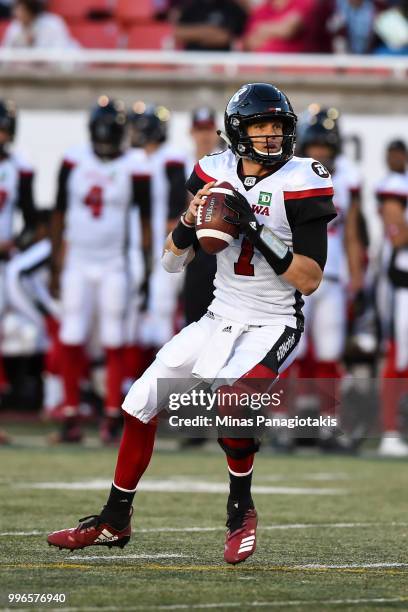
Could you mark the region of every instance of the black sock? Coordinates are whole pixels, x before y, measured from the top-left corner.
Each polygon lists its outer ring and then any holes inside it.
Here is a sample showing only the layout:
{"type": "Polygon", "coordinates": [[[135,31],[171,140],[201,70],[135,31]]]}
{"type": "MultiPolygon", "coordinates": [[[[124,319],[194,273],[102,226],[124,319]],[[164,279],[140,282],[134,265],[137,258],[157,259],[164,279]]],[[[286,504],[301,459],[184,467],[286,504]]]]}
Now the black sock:
{"type": "Polygon", "coordinates": [[[249,505],[253,508],[253,503],[251,495],[252,471],[251,473],[245,476],[236,476],[229,472],[230,484],[230,488],[229,501],[241,502],[249,505]]]}
{"type": "Polygon", "coordinates": [[[113,527],[120,530],[125,528],[128,524],[135,492],[126,492],[119,489],[112,484],[110,494],[108,500],[101,513],[101,519],[109,524],[113,527]]]}

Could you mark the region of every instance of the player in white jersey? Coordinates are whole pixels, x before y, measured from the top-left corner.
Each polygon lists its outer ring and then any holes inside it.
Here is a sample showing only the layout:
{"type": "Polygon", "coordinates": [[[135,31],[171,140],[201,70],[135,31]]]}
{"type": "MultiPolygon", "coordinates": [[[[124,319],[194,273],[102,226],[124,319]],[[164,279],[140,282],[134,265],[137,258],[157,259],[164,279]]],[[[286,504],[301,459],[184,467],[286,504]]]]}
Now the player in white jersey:
{"type": "MultiPolygon", "coordinates": [[[[181,391],[194,380],[208,381],[212,389],[232,390],[263,378],[265,387],[270,387],[294,356],[303,326],[301,294],[311,294],[321,281],[327,250],[327,222],[337,216],[332,202],[333,188],[329,173],[318,161],[294,157],[296,117],[287,97],[273,85],[258,83],[243,86],[228,103],[225,115],[225,136],[230,146],[226,152],[202,158],[186,184],[194,197],[167,241],[162,260],[168,271],[179,272],[192,256],[192,245],[195,239],[194,223],[198,205],[202,204],[214,181],[227,181],[233,185],[234,193],[225,199],[240,235],[224,250],[218,254],[214,299],[206,315],[180,332],[158,352],[156,359],[131,389],[124,402],[125,424],[114,481],[108,501],[101,514],[85,520],[75,529],[62,530],[49,535],[48,544],[71,549],[100,544],[123,547],[129,539],[131,507],[137,484],[149,463],[153,448],[157,415],[170,393],[181,391]],[[165,388],[158,392],[158,379],[163,379],[165,388]]],[[[251,495],[251,483],[254,454],[260,447],[255,435],[247,438],[219,437],[219,443],[227,455],[230,489],[224,559],[233,564],[243,561],[255,551],[257,516],[251,495]]]]}
{"type": "Polygon", "coordinates": [[[406,379],[408,378],[408,330],[407,319],[408,297],[408,217],[407,213],[408,195],[407,149],[398,144],[398,159],[401,163],[392,164],[393,170],[378,184],[376,192],[384,225],[385,250],[389,253],[386,270],[391,286],[392,295],[386,301],[386,307],[392,312],[392,331],[382,375],[382,417],[383,435],[379,449],[380,456],[408,456],[408,444],[402,439],[399,409],[402,397],[407,393],[406,379]]]}
{"type": "MultiPolygon", "coordinates": [[[[0,100],[0,329],[7,304],[7,296],[5,276],[5,266],[15,250],[15,230],[14,223],[16,213],[20,212],[23,217],[24,231],[33,232],[36,222],[36,212],[33,197],[33,182],[34,174],[32,166],[25,161],[21,156],[11,150],[11,146],[15,136],[17,119],[15,105],[10,101],[0,100]]],[[[0,373],[1,384],[6,384],[4,375],[0,373]]],[[[3,373],[2,361],[0,356],[0,368],[3,373]]]]}
{"type": "Polygon", "coordinates": [[[145,169],[135,166],[133,157],[124,149],[127,121],[127,117],[123,104],[102,96],[92,111],[89,124],[91,145],[68,151],[61,166],[57,199],[52,225],[54,284],[58,282],[61,270],[61,296],[62,304],[60,337],[62,344],[62,371],[64,383],[66,420],[61,435],[61,440],[76,441],[82,437],[78,422],[79,386],[84,362],[83,353],[96,312],[98,316],[100,342],[106,353],[106,382],[105,417],[101,431],[102,441],[109,442],[117,436],[120,423],[121,390],[123,375],[123,346],[125,342],[125,320],[129,287],[127,249],[131,206],[140,207],[141,217],[148,217],[150,213],[150,181],[145,169]]]}
{"type": "Polygon", "coordinates": [[[171,338],[174,332],[174,321],[180,284],[175,283],[174,278],[163,269],[160,262],[164,240],[168,233],[174,228],[181,213],[185,209],[187,198],[185,187],[186,173],[186,154],[167,141],[170,112],[165,107],[158,105],[147,105],[141,101],[134,103],[130,116],[131,136],[131,145],[144,154],[146,163],[152,174],[151,248],[151,256],[146,317],[141,331],[141,338],[145,346],[160,347],[171,338]]]}
{"type": "MultiPolygon", "coordinates": [[[[360,177],[355,167],[342,153],[342,140],[338,124],[338,111],[334,109],[321,109],[316,105],[310,105],[313,111],[299,131],[300,141],[299,151],[302,156],[316,158],[329,169],[332,174],[334,193],[333,201],[338,216],[328,224],[328,247],[327,260],[321,285],[313,295],[305,299],[306,332],[302,338],[298,353],[298,367],[300,378],[337,379],[342,375],[340,363],[345,346],[347,285],[354,294],[363,288],[363,249],[358,236],[358,226],[360,210],[360,177]]],[[[341,446],[337,435],[329,430],[321,429],[319,443],[324,450],[340,450],[341,446]]],[[[320,393],[320,410],[326,414],[330,409],[325,398],[328,394],[320,393]]]]}

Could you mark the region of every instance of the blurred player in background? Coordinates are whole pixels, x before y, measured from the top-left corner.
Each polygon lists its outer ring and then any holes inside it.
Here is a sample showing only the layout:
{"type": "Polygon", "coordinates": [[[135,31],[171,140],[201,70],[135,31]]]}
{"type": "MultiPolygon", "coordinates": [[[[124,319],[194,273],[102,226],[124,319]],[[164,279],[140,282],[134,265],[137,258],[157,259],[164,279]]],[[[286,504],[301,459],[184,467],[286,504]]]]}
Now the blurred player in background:
{"type": "MultiPolygon", "coordinates": [[[[218,254],[214,298],[206,315],[181,331],[159,351],[154,362],[133,385],[124,402],[125,423],[114,480],[108,501],[100,515],[88,516],[76,528],[57,531],[48,536],[49,544],[62,548],[75,549],[93,545],[125,546],[130,539],[132,506],[138,483],[149,464],[153,450],[158,413],[168,404],[169,394],[191,389],[197,379],[223,395],[241,387],[249,390],[269,389],[293,359],[303,329],[302,294],[311,294],[320,284],[327,254],[327,223],[337,215],[332,200],[333,188],[329,172],[317,161],[294,157],[297,118],[287,97],[273,85],[262,83],[243,85],[230,100],[225,111],[225,137],[230,150],[201,158],[186,184],[194,198],[166,242],[162,260],[164,268],[174,273],[180,272],[192,257],[197,209],[211,193],[210,188],[216,181],[228,181],[235,189],[224,199],[230,213],[223,218],[238,230],[237,236],[229,246],[218,254]],[[158,380],[163,380],[165,388],[158,389],[158,380]]],[[[219,442],[226,455],[230,485],[227,507],[227,530],[224,547],[224,561],[232,564],[241,563],[256,551],[257,515],[251,493],[254,456],[259,448],[259,441],[252,432],[253,438],[220,437],[219,442]]]]}
{"type": "MultiPolygon", "coordinates": [[[[342,153],[342,139],[338,123],[339,114],[336,109],[322,109],[317,105],[310,105],[306,122],[299,128],[299,151],[302,156],[316,159],[324,165],[332,175],[334,191],[333,202],[337,211],[337,217],[328,224],[328,254],[322,282],[318,289],[312,296],[305,298],[306,332],[302,338],[298,353],[299,375],[304,378],[329,379],[339,379],[342,373],[341,364],[345,344],[347,289],[354,295],[362,290],[364,281],[364,251],[359,236],[359,218],[361,207],[361,189],[360,180],[357,170],[342,153]]],[[[332,431],[320,431],[320,444],[323,450],[339,450],[340,439],[332,431]]],[[[324,392],[320,396],[320,410],[327,414],[329,410],[324,392]]]]}
{"type": "Polygon", "coordinates": [[[174,322],[180,285],[164,270],[160,263],[163,244],[166,236],[174,227],[181,212],[185,209],[187,194],[185,186],[186,174],[186,154],[176,149],[168,141],[168,128],[171,114],[165,107],[157,105],[147,105],[139,100],[133,106],[130,115],[130,123],[131,145],[145,155],[144,163],[150,170],[152,179],[151,244],[150,256],[152,260],[148,264],[149,277],[147,311],[143,326],[141,340],[145,346],[160,347],[171,338],[174,332],[174,322]]]}
{"type": "Polygon", "coordinates": [[[70,151],[66,154],[60,170],[57,199],[52,224],[53,253],[52,258],[53,287],[55,292],[60,281],[62,306],[60,339],[62,343],[62,370],[65,397],[64,402],[65,421],[59,436],[60,441],[80,441],[82,437],[78,414],[80,395],[80,383],[84,367],[84,350],[90,335],[92,323],[97,315],[100,342],[106,353],[106,381],[105,416],[101,429],[102,440],[106,443],[114,441],[120,432],[120,408],[122,399],[123,365],[123,347],[125,343],[125,320],[129,288],[127,259],[129,214],[131,207],[139,206],[142,219],[150,215],[150,189],[146,189],[146,182],[150,178],[140,174],[125,146],[127,116],[123,103],[101,96],[91,113],[89,123],[91,144],[70,151]]]}
{"type": "MultiPolygon", "coordinates": [[[[33,195],[33,184],[34,174],[32,166],[25,161],[22,156],[12,151],[12,144],[16,133],[17,117],[15,105],[12,101],[0,100],[0,336],[7,304],[6,280],[5,276],[6,264],[17,248],[16,242],[15,213],[20,212],[23,219],[22,234],[33,234],[36,224],[36,211],[33,195]]],[[[0,355],[0,394],[7,387],[2,360],[0,355]]],[[[0,440],[6,440],[5,435],[0,435],[0,440]]]]}
{"type": "Polygon", "coordinates": [[[408,386],[404,381],[408,376],[408,319],[407,315],[408,305],[408,221],[407,216],[408,192],[408,152],[405,143],[399,139],[388,144],[386,160],[389,172],[378,185],[376,192],[384,227],[384,243],[382,253],[382,275],[378,301],[384,330],[387,335],[386,358],[382,374],[382,416],[383,434],[378,453],[383,456],[408,456],[408,445],[402,438],[400,431],[401,426],[400,413],[401,401],[408,391],[408,386]]]}
{"type": "MultiPolygon", "coordinates": [[[[197,249],[196,254],[190,265],[186,267],[184,286],[184,303],[185,323],[189,324],[200,319],[206,312],[213,296],[213,283],[216,271],[216,256],[208,254],[201,249],[197,249]]],[[[193,112],[191,119],[191,125],[190,134],[194,144],[194,159],[190,161],[189,174],[193,171],[195,164],[204,157],[222,149],[223,147],[217,134],[216,119],[215,111],[208,107],[200,107],[193,112]]]]}

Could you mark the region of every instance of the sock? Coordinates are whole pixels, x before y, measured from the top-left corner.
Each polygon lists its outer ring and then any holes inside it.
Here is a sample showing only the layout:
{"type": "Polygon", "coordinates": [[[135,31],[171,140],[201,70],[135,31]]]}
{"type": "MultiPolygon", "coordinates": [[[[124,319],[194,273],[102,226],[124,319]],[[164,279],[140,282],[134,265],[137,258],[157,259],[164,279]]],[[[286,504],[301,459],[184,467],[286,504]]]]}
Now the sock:
{"type": "Polygon", "coordinates": [[[152,455],[157,425],[157,420],[153,419],[146,424],[123,410],[124,426],[117,461],[114,479],[114,485],[120,489],[130,492],[135,491],[137,485],[141,477],[148,466],[152,455]]]}
{"type": "Polygon", "coordinates": [[[230,488],[229,498],[235,502],[251,502],[251,507],[253,507],[251,492],[252,476],[252,472],[245,476],[237,476],[233,474],[229,470],[230,488]]]}
{"type": "MultiPolygon", "coordinates": [[[[235,502],[241,502],[246,506],[253,507],[251,492],[252,475],[254,459],[254,453],[252,453],[244,458],[236,459],[226,455],[230,482],[230,491],[228,505],[235,502]]],[[[253,439],[241,439],[223,438],[223,442],[228,446],[235,449],[243,449],[253,445],[253,439]]]]}
{"type": "Polygon", "coordinates": [[[320,401],[320,412],[324,415],[329,415],[334,416],[339,403],[340,395],[340,382],[342,375],[341,367],[338,362],[332,361],[322,362],[317,362],[316,369],[316,373],[317,389],[320,401]],[[333,381],[331,382],[325,382],[325,379],[333,381]]]}
{"type": "Polygon", "coordinates": [[[129,492],[120,490],[112,483],[110,494],[107,503],[103,509],[100,516],[103,522],[106,522],[116,529],[121,530],[125,528],[128,525],[133,501],[136,491],[129,492]]]}
{"type": "Polygon", "coordinates": [[[66,406],[78,408],[80,399],[80,382],[83,370],[83,349],[81,345],[71,345],[61,344],[61,370],[64,386],[64,402],[66,406]]]}
{"type": "Polygon", "coordinates": [[[122,348],[106,348],[106,391],[105,412],[107,416],[119,416],[121,411],[120,408],[122,401],[122,387],[124,368],[124,354],[122,348]]]}
{"type": "Polygon", "coordinates": [[[145,358],[142,350],[139,346],[135,345],[129,345],[124,348],[124,372],[125,370],[124,378],[127,379],[136,380],[143,372],[143,366],[145,358]]]}

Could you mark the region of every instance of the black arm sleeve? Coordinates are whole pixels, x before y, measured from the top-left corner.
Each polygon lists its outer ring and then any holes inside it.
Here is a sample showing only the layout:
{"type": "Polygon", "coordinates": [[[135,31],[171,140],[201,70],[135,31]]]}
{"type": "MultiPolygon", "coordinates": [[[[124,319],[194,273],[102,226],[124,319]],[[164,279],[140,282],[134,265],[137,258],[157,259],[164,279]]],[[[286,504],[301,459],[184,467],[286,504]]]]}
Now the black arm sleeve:
{"type": "Polygon", "coordinates": [[[19,188],[17,202],[17,206],[22,212],[25,228],[32,229],[36,226],[37,216],[33,194],[33,173],[21,172],[19,179],[19,188]]]}
{"type": "Polygon", "coordinates": [[[323,272],[327,258],[327,222],[325,218],[319,218],[296,226],[293,230],[293,249],[294,253],[306,256],[316,261],[323,272]]]}
{"type": "Polygon", "coordinates": [[[68,179],[73,168],[73,164],[64,161],[61,166],[58,177],[58,184],[56,202],[55,208],[61,212],[65,212],[67,208],[68,204],[68,198],[67,187],[68,179]]]}
{"type": "Polygon", "coordinates": [[[196,194],[206,183],[203,179],[199,177],[195,169],[194,169],[192,173],[186,183],[186,188],[192,195],[196,195],[196,194]]]}
{"type": "Polygon", "coordinates": [[[151,184],[151,177],[147,175],[133,175],[132,179],[133,183],[133,205],[139,206],[141,212],[141,216],[144,220],[150,218],[152,205],[151,184]]]}
{"type": "Polygon", "coordinates": [[[185,210],[187,197],[185,182],[185,167],[183,163],[170,162],[166,164],[166,173],[168,181],[168,219],[175,219],[185,210]]]}

